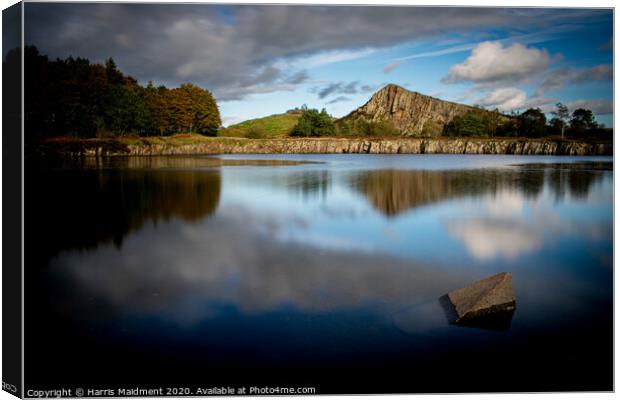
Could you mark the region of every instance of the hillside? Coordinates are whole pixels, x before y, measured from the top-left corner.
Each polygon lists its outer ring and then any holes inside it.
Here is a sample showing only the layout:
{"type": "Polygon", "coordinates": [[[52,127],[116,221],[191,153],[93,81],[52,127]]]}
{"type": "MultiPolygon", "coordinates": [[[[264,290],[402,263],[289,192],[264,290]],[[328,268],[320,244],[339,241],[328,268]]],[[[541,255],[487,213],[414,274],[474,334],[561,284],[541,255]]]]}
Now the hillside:
{"type": "Polygon", "coordinates": [[[389,84],[374,94],[368,102],[336,122],[341,124],[346,122],[353,125],[360,120],[372,122],[387,122],[391,124],[402,134],[408,136],[437,136],[441,134],[445,126],[454,118],[471,111],[490,114],[492,112],[466,105],[441,100],[415,92],[410,91],[397,85],[389,84]]]}
{"type": "Polygon", "coordinates": [[[296,124],[301,114],[293,112],[287,112],[287,113],[271,115],[266,117],[255,119],[245,121],[222,129],[218,132],[218,136],[223,137],[265,138],[274,138],[287,137],[292,129],[296,124]]]}

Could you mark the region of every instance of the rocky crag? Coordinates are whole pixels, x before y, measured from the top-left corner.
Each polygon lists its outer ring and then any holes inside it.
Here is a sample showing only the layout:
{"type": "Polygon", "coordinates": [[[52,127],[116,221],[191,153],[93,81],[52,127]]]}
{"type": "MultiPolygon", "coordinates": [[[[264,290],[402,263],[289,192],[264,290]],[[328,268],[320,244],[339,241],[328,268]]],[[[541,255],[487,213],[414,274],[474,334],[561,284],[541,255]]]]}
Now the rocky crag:
{"type": "Polygon", "coordinates": [[[360,119],[373,122],[388,121],[405,136],[435,136],[441,134],[445,125],[449,123],[454,117],[462,115],[475,109],[470,106],[441,100],[415,92],[410,91],[397,85],[389,84],[374,94],[368,102],[338,121],[354,123],[360,119]]]}
{"type": "Polygon", "coordinates": [[[408,154],[503,154],[526,155],[613,155],[613,143],[592,143],[569,141],[510,139],[448,139],[444,138],[432,139],[410,138],[371,139],[361,138],[316,138],[294,139],[251,139],[211,138],[197,144],[153,144],[143,143],[126,145],[121,143],[92,139],[66,143],[50,143],[41,149],[41,153],[56,154],[60,153],[89,156],[135,156],[217,154],[254,154],[287,153],[311,154],[330,153],[408,154]]]}

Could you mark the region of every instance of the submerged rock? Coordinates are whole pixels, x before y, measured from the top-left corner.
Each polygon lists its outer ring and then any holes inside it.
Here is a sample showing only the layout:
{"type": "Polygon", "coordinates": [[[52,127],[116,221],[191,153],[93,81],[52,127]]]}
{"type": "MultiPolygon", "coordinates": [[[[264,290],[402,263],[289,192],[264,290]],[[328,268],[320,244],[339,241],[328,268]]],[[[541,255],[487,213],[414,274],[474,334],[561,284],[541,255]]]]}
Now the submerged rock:
{"type": "Polygon", "coordinates": [[[511,317],[516,307],[516,301],[514,291],[512,285],[512,274],[504,272],[476,282],[447,294],[447,298],[453,307],[454,311],[453,323],[462,324],[467,324],[474,323],[479,320],[505,315],[509,315],[511,317]]]}

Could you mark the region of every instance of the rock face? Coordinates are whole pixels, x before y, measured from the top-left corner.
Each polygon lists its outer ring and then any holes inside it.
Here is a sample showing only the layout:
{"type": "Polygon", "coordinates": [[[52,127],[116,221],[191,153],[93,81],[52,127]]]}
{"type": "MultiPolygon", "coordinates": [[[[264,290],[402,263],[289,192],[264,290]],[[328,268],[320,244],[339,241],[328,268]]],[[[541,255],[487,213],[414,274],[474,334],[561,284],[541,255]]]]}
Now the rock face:
{"type": "Polygon", "coordinates": [[[466,323],[480,318],[489,316],[500,313],[513,312],[516,307],[516,303],[514,291],[512,285],[512,274],[505,272],[487,278],[457,290],[448,293],[448,298],[454,307],[457,315],[456,323],[466,323]]]}
{"type": "Polygon", "coordinates": [[[416,136],[421,135],[432,136],[441,134],[443,127],[456,116],[462,115],[474,108],[466,105],[441,100],[415,92],[410,91],[393,84],[389,84],[374,94],[368,102],[342,119],[350,122],[362,118],[368,121],[390,121],[396,129],[408,136],[416,136]]]}
{"type": "Polygon", "coordinates": [[[48,145],[41,153],[58,153],[91,156],[136,156],[218,154],[273,154],[277,153],[298,154],[353,153],[388,154],[502,154],[525,155],[613,155],[613,143],[591,143],[567,141],[508,139],[435,139],[407,138],[373,139],[361,138],[318,138],[296,139],[247,139],[211,138],[202,143],[182,145],[164,144],[135,144],[110,146],[96,139],[80,140],[79,146],[55,145],[48,145]]]}

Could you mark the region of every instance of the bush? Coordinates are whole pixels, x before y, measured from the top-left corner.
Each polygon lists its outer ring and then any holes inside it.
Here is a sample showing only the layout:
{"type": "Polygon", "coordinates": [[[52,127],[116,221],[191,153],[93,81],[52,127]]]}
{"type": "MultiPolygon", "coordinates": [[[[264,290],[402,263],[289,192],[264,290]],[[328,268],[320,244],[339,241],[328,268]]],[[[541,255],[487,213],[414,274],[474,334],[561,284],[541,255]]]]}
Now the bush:
{"type": "Polygon", "coordinates": [[[443,126],[441,126],[438,122],[428,120],[424,125],[422,131],[422,136],[427,137],[440,136],[443,131],[443,126]]]}
{"type": "Polygon", "coordinates": [[[259,127],[250,127],[247,133],[246,137],[252,139],[261,139],[266,137],[267,136],[267,132],[263,128],[259,127]]]}
{"type": "Polygon", "coordinates": [[[360,118],[355,122],[355,126],[354,130],[356,134],[367,136],[395,136],[401,133],[394,127],[392,123],[384,120],[380,121],[368,121],[362,118],[360,118]]]}
{"type": "Polygon", "coordinates": [[[345,136],[352,134],[351,125],[347,120],[340,122],[336,127],[337,134],[345,136]]]}
{"type": "Polygon", "coordinates": [[[306,109],[302,109],[302,114],[297,123],[290,133],[291,136],[306,137],[313,137],[333,135],[335,134],[335,127],[331,117],[324,108],[321,112],[315,109],[306,109]]]}
{"type": "Polygon", "coordinates": [[[470,111],[460,116],[456,116],[450,121],[446,127],[447,134],[451,136],[489,136],[489,118],[483,113],[475,111],[470,111]]]}

